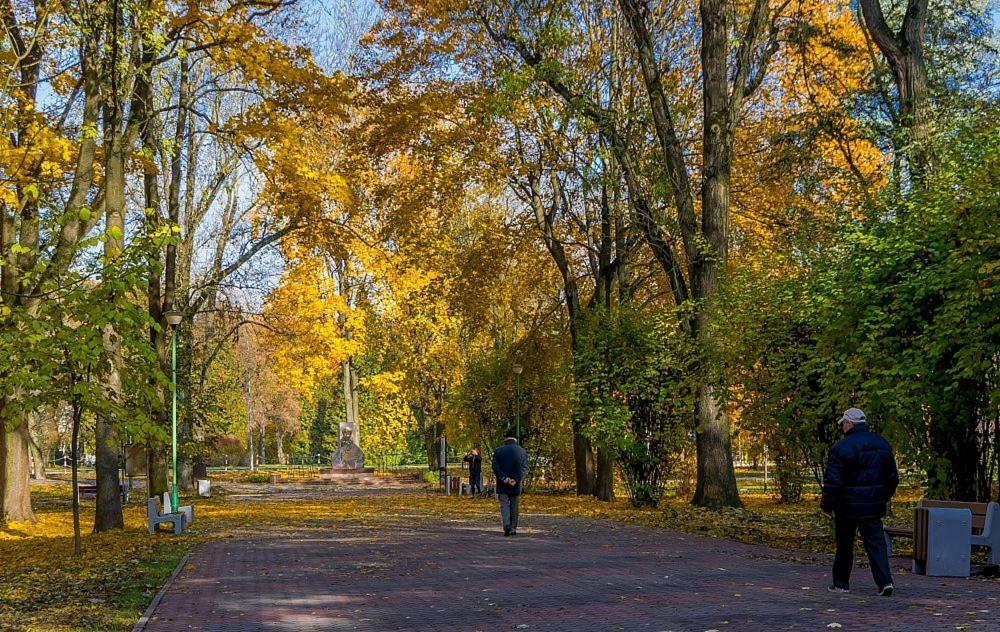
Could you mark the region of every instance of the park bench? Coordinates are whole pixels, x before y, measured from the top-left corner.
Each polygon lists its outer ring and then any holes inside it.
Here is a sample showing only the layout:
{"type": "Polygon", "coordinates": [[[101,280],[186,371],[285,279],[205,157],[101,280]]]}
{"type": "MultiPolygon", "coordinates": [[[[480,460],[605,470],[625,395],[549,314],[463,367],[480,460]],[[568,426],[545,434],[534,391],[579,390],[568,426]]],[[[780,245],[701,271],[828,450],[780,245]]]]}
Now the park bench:
{"type": "MultiPolygon", "coordinates": [[[[79,500],[96,498],[97,494],[97,484],[78,484],[77,488],[78,498],[79,500]]],[[[127,481],[120,483],[119,487],[123,500],[127,502],[131,489],[131,485],[127,481]]]]}
{"type": "MultiPolygon", "coordinates": [[[[194,522],[194,506],[191,505],[176,507],[176,511],[185,515],[185,529],[194,522]]],[[[172,506],[171,497],[170,492],[163,492],[163,505],[165,513],[171,513],[175,511],[172,506]]]]}
{"type": "Polygon", "coordinates": [[[989,566],[1000,565],[1000,506],[996,503],[981,503],[929,500],[920,500],[914,511],[914,529],[891,527],[885,529],[891,555],[891,537],[908,537],[914,539],[913,569],[915,573],[934,575],[956,574],[965,576],[969,575],[971,546],[979,546],[991,549],[988,561],[989,566]]]}
{"type": "Polygon", "coordinates": [[[187,525],[187,514],[182,512],[160,513],[159,502],[157,498],[148,498],[147,504],[148,529],[151,534],[156,532],[159,524],[164,523],[171,523],[175,534],[183,534],[187,525]]]}

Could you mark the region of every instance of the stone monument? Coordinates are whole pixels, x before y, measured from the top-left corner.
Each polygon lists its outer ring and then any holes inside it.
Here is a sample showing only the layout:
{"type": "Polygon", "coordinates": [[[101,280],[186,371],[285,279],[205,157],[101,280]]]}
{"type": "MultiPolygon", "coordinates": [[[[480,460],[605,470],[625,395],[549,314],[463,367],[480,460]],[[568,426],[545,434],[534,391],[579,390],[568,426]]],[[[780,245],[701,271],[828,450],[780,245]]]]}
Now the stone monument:
{"type": "Polygon", "coordinates": [[[353,430],[350,425],[345,423],[341,429],[339,448],[334,454],[332,460],[332,467],[336,470],[364,470],[365,460],[364,454],[360,447],[356,444],[353,438],[353,430]]]}

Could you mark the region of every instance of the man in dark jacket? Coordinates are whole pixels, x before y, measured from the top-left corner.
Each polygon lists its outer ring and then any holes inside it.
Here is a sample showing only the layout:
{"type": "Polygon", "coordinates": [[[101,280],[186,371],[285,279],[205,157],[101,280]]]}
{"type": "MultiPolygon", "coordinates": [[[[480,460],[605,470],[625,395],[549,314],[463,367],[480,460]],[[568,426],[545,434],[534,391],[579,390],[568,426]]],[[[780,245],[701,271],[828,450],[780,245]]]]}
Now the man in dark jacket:
{"type": "Polygon", "coordinates": [[[859,531],[869,560],[874,580],[881,596],[891,596],[893,591],[892,579],[882,518],[886,515],[887,504],[895,492],[899,482],[899,475],[891,447],[883,437],[869,431],[865,414],[856,407],[845,412],[838,423],[846,436],[832,447],[825,472],[821,508],[826,516],[834,519],[836,539],[836,553],[833,568],[833,584],[828,590],[837,593],[849,593],[849,581],[854,559],[854,540],[859,531]]]}
{"type": "Polygon", "coordinates": [[[478,447],[471,450],[464,458],[463,461],[469,464],[470,494],[474,496],[478,493],[482,493],[482,459],[478,447]]]}
{"type": "Polygon", "coordinates": [[[493,453],[492,467],[496,480],[496,486],[501,508],[501,514],[505,536],[516,536],[519,512],[519,501],[523,488],[523,482],[528,472],[528,459],[525,450],[519,446],[514,431],[508,431],[503,445],[497,448],[493,453]]]}

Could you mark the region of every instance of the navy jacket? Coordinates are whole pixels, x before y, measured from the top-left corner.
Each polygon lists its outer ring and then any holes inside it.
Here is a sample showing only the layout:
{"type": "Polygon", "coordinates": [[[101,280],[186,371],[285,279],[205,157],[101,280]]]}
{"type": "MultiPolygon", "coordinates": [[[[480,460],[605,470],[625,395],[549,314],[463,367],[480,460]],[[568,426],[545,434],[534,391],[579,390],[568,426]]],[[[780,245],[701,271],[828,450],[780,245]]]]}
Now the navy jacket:
{"type": "Polygon", "coordinates": [[[492,466],[493,472],[496,478],[496,490],[498,494],[517,495],[521,494],[523,490],[523,482],[528,472],[528,459],[526,451],[518,445],[515,440],[511,439],[495,450],[493,455],[492,466]],[[503,478],[511,478],[518,482],[514,485],[509,485],[503,482],[503,478]]]}
{"type": "Polygon", "coordinates": [[[855,427],[831,449],[825,474],[821,504],[822,511],[833,512],[840,518],[854,519],[877,518],[885,516],[887,504],[895,492],[899,482],[898,470],[890,445],[883,437],[868,430],[866,423],[855,427]]]}

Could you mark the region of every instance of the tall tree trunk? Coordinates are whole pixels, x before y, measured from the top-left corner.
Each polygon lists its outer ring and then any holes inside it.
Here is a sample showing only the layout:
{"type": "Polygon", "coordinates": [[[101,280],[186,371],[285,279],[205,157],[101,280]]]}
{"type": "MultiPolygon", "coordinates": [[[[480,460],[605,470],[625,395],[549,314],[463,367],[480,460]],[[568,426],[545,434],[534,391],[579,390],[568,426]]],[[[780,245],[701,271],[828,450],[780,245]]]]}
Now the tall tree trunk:
{"type": "Polygon", "coordinates": [[[147,453],[147,473],[148,493],[149,497],[158,498],[162,498],[163,494],[169,491],[169,469],[170,465],[168,457],[167,446],[161,443],[154,443],[149,446],[147,453]]]}
{"type": "MultiPolygon", "coordinates": [[[[97,491],[94,532],[102,532],[107,530],[124,528],[120,487],[119,466],[118,438],[114,419],[104,414],[99,414],[96,421],[95,434],[96,455],[95,468],[97,491]]],[[[116,368],[112,368],[108,379],[110,388],[119,393],[122,385],[116,368]]],[[[108,339],[117,336],[110,327],[105,337],[107,347],[117,351],[121,345],[108,339]]]]}
{"type": "Polygon", "coordinates": [[[445,430],[445,425],[433,419],[428,413],[424,412],[425,420],[425,448],[428,459],[428,465],[429,469],[435,471],[442,468],[445,464],[441,463],[440,458],[440,438],[443,434],[445,430]]]}
{"type": "MultiPolygon", "coordinates": [[[[120,128],[124,121],[123,108],[119,95],[112,89],[104,105],[105,155],[105,175],[106,239],[104,243],[104,269],[114,274],[114,268],[124,248],[125,222],[125,169],[126,139],[120,128]]],[[[99,414],[96,421],[95,434],[96,457],[95,470],[97,491],[94,532],[124,528],[120,491],[118,441],[114,419],[105,414],[99,414]]],[[[123,360],[120,335],[110,323],[104,328],[103,341],[108,358],[104,386],[107,399],[120,400],[122,392],[121,368],[123,360]]],[[[111,77],[117,77],[117,39],[112,46],[112,54],[109,62],[111,77]]],[[[114,0],[114,28],[118,27],[119,14],[118,1],[114,0]]]]}
{"type": "MultiPolygon", "coordinates": [[[[702,301],[695,319],[695,336],[705,364],[714,346],[711,303],[718,286],[719,271],[727,269],[730,178],[734,139],[732,103],[729,82],[729,28],[727,22],[728,9],[726,0],[701,0],[702,30],[701,58],[703,70],[703,170],[701,231],[711,251],[699,254],[695,261],[692,286],[694,298],[702,301]]],[[[732,457],[730,422],[728,414],[721,404],[722,387],[716,384],[710,368],[703,366],[696,407],[696,432],[698,467],[697,487],[693,502],[699,506],[714,507],[741,506],[732,457]]]]}
{"type": "Polygon", "coordinates": [[[178,455],[178,483],[179,489],[189,491],[194,489],[194,464],[190,456],[184,451],[179,450],[178,455]]]}
{"type": "Polygon", "coordinates": [[[580,496],[594,494],[596,482],[596,468],[594,452],[590,439],[582,431],[582,422],[574,418],[573,439],[574,460],[576,481],[576,493],[580,496]]]}
{"type": "Polygon", "coordinates": [[[264,466],[266,463],[266,422],[262,419],[259,429],[258,445],[259,447],[259,465],[264,466]]]}
{"type": "Polygon", "coordinates": [[[29,433],[29,447],[32,464],[32,475],[35,480],[46,480],[46,460],[39,445],[29,433]]]}
{"type": "MultiPolygon", "coordinates": [[[[557,213],[564,202],[561,185],[558,176],[553,174],[550,179],[552,190],[552,204],[546,205],[543,201],[541,186],[541,169],[530,173],[528,177],[528,191],[530,204],[534,212],[537,225],[542,234],[545,245],[561,275],[571,339],[571,349],[575,356],[578,351],[578,320],[581,309],[579,289],[563,244],[556,235],[554,224],[557,213]]],[[[596,472],[594,451],[591,440],[584,432],[586,421],[586,412],[574,406],[572,422],[572,434],[576,488],[577,495],[591,495],[595,493],[596,485],[596,472]]]]}
{"type": "Polygon", "coordinates": [[[614,485],[615,459],[614,452],[612,449],[599,448],[597,451],[597,470],[594,494],[599,500],[611,502],[615,500],[614,485]]]}
{"type": "Polygon", "coordinates": [[[865,25],[876,45],[882,53],[894,76],[899,100],[897,106],[898,114],[894,123],[902,138],[903,152],[907,156],[912,180],[915,185],[922,186],[932,162],[931,133],[932,114],[928,97],[929,92],[927,71],[923,50],[928,7],[928,0],[908,0],[902,26],[897,35],[887,25],[882,9],[880,0],[859,0],[865,25]]]}
{"type": "Polygon", "coordinates": [[[714,386],[703,382],[698,388],[696,407],[696,415],[698,426],[696,434],[697,462],[697,484],[693,501],[696,505],[713,508],[726,507],[737,507],[741,505],[733,466],[729,419],[727,413],[719,404],[714,386]]]}
{"type": "MultiPolygon", "coordinates": [[[[71,489],[72,497],[73,529],[74,555],[79,556],[82,552],[82,547],[80,523],[80,511],[78,485],[78,459],[74,457],[78,452],[80,427],[83,413],[83,408],[79,394],[74,393],[71,398],[72,422],[71,449],[74,455],[72,466],[72,485],[71,489]]],[[[74,375],[73,384],[76,385],[78,381],[74,375]]]]}
{"type": "Polygon", "coordinates": [[[30,475],[29,442],[26,428],[23,422],[15,427],[8,421],[0,433],[0,486],[0,504],[2,504],[2,513],[0,522],[9,522],[35,521],[35,516],[32,510],[30,494],[30,475]]]}
{"type": "Polygon", "coordinates": [[[247,425],[247,429],[248,443],[247,448],[248,466],[251,471],[255,469],[254,432],[253,420],[254,416],[253,403],[253,379],[251,375],[247,379],[247,393],[246,398],[248,410],[247,425]]]}
{"type": "Polygon", "coordinates": [[[358,378],[357,371],[353,362],[353,358],[348,357],[343,363],[342,371],[343,375],[343,385],[346,413],[346,423],[351,433],[351,440],[355,445],[360,446],[360,426],[358,402],[358,378]]]}

